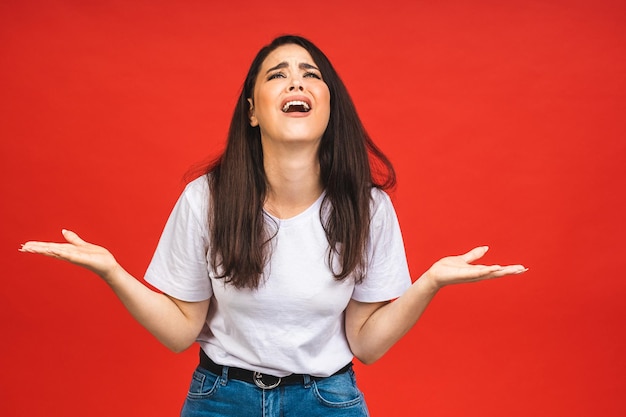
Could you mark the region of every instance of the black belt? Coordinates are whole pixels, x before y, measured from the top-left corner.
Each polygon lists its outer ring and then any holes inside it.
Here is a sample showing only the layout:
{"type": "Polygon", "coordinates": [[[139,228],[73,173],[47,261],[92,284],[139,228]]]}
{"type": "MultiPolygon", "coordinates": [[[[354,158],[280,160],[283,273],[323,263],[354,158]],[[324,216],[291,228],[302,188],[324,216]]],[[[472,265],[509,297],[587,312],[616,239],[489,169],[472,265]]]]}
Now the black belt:
{"type": "MultiPolygon", "coordinates": [[[[271,389],[281,385],[290,385],[303,384],[307,375],[310,380],[319,380],[325,377],[316,377],[304,374],[293,374],[283,377],[279,377],[234,367],[228,367],[228,378],[253,383],[263,389],[271,389]]],[[[222,375],[224,366],[217,364],[206,355],[202,348],[200,350],[200,367],[218,375],[222,375]]],[[[332,376],[338,375],[346,372],[353,366],[352,361],[345,366],[333,374],[332,376]]]]}

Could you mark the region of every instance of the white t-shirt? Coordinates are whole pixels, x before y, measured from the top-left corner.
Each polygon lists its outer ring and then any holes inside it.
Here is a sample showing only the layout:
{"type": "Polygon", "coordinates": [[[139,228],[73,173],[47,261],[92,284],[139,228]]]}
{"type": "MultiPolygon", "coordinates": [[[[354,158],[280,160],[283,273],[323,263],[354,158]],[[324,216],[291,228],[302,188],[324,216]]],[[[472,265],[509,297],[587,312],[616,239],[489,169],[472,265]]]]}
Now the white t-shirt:
{"type": "Polygon", "coordinates": [[[328,244],[320,218],[320,207],[324,194],[305,211],[292,218],[281,220],[266,214],[269,226],[278,230],[272,241],[271,255],[259,288],[254,290],[233,288],[222,279],[217,279],[209,261],[209,236],[207,228],[208,183],[206,177],[201,177],[188,184],[171,213],[145,277],[146,281],[170,296],[189,302],[211,299],[206,323],[198,339],[203,350],[216,363],[282,376],[294,373],[303,373],[319,376],[331,375],[353,359],[344,331],[344,311],[351,298],[364,302],[377,302],[391,300],[401,295],[411,284],[402,238],[396,215],[388,195],[381,190],[373,189],[367,271],[364,280],[357,285],[351,277],[339,281],[334,278],[328,264],[328,244]]]}

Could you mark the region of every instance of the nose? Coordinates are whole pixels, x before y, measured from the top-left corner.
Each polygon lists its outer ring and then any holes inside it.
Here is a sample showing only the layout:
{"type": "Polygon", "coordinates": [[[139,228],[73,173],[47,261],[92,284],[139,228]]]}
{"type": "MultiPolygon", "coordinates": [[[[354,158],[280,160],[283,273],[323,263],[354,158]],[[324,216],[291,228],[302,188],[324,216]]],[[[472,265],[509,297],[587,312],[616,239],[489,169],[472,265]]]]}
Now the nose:
{"type": "Polygon", "coordinates": [[[302,91],[304,90],[303,84],[301,79],[297,77],[293,77],[291,80],[291,82],[288,89],[290,92],[293,91],[297,90],[302,91]]]}

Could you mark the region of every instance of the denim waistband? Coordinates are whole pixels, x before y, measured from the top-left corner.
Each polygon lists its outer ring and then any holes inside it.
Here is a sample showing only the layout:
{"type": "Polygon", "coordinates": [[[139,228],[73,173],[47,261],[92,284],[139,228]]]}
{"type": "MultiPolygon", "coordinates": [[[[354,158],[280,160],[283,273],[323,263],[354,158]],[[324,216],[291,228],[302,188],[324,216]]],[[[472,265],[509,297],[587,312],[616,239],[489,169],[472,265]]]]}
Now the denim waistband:
{"type": "MultiPolygon", "coordinates": [[[[252,383],[263,389],[269,389],[274,388],[280,385],[292,385],[305,383],[311,380],[320,380],[325,377],[317,377],[305,374],[291,374],[284,377],[280,377],[235,367],[228,367],[228,378],[252,383]]],[[[203,349],[200,349],[200,367],[218,375],[222,375],[225,367],[216,363],[207,356],[203,349]]],[[[332,375],[333,376],[347,372],[354,365],[350,362],[332,375]]]]}

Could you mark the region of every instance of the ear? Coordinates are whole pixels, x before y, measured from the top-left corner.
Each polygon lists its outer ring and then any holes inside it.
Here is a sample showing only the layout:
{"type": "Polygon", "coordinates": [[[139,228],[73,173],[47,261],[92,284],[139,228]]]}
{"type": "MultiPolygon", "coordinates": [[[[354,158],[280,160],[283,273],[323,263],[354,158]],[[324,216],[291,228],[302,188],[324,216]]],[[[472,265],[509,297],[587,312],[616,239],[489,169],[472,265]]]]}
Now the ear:
{"type": "Polygon", "coordinates": [[[254,106],[252,98],[248,98],[247,100],[248,100],[250,106],[248,114],[249,116],[250,126],[254,127],[258,126],[258,121],[255,115],[254,108],[254,106]]]}

